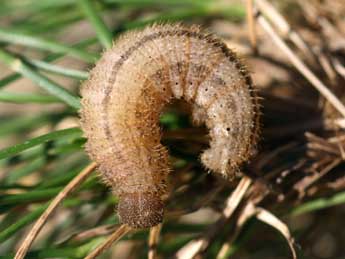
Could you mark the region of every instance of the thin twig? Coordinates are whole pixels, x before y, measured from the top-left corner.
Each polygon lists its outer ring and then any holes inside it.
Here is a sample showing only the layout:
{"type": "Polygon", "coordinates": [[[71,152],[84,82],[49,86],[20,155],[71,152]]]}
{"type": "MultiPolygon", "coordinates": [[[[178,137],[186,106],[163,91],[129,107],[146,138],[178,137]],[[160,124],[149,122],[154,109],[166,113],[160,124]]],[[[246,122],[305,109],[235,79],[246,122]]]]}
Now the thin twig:
{"type": "Polygon", "coordinates": [[[258,50],[257,47],[257,41],[255,27],[255,23],[253,7],[253,0],[247,0],[247,20],[249,32],[249,37],[254,54],[255,52],[256,54],[258,50]]]}
{"type": "Polygon", "coordinates": [[[80,184],[87,179],[87,178],[93,171],[97,167],[96,163],[92,163],[82,171],[56,196],[49,206],[36,222],[27,235],[18,250],[15,256],[15,259],[23,259],[33,242],[36,237],[44,225],[48,218],[54,211],[61,202],[80,184]]]}
{"type": "Polygon", "coordinates": [[[330,91],[328,87],[319,80],[316,76],[299,58],[288,46],[273,29],[271,25],[268,22],[262,15],[258,15],[257,19],[259,23],[266,32],[272,39],[281,50],[287,55],[291,62],[304,77],[333,105],[333,107],[337,110],[345,117],[345,107],[343,103],[330,91]]]}
{"type": "Polygon", "coordinates": [[[108,238],[104,243],[100,245],[92,252],[83,259],[90,259],[97,258],[102,252],[110,247],[113,243],[117,241],[125,235],[130,231],[133,229],[127,225],[123,224],[111,235],[108,238]]]}
{"type": "Polygon", "coordinates": [[[160,233],[162,228],[162,224],[158,224],[158,225],[151,228],[150,229],[149,238],[148,245],[149,243],[148,259],[155,259],[157,256],[157,247],[159,240],[160,233]]]}

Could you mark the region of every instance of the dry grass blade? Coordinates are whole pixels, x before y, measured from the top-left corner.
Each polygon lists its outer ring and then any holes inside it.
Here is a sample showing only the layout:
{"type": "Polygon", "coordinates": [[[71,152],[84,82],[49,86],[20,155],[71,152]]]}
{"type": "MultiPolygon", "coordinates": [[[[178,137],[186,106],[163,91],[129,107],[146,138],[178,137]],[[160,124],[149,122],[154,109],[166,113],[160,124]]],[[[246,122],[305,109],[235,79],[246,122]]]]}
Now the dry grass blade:
{"type": "Polygon", "coordinates": [[[315,61],[316,56],[321,66],[325,72],[332,83],[335,83],[336,78],[336,74],[332,66],[330,61],[322,51],[320,47],[316,47],[312,48],[308,45],[296,31],[294,31],[286,20],[270,2],[265,0],[257,0],[256,2],[258,8],[262,13],[266,15],[269,20],[284,34],[284,37],[288,37],[304,54],[310,62],[315,61]]]}
{"type": "Polygon", "coordinates": [[[200,252],[205,245],[207,245],[209,238],[210,237],[206,236],[203,238],[199,239],[190,241],[190,242],[179,250],[176,254],[176,259],[191,259],[200,252]]]}
{"type": "Polygon", "coordinates": [[[160,231],[161,233],[162,224],[158,224],[158,225],[151,228],[150,229],[149,239],[148,244],[149,244],[148,259],[153,259],[157,258],[157,245],[159,241],[160,231]]]}
{"type": "Polygon", "coordinates": [[[330,58],[326,55],[322,49],[318,48],[317,47],[315,51],[317,54],[317,56],[320,64],[323,69],[328,77],[331,83],[331,84],[335,85],[337,81],[337,74],[335,68],[332,66],[330,58]]]}
{"type": "Polygon", "coordinates": [[[316,76],[301,60],[288,46],[280,37],[274,30],[265,18],[261,14],[257,18],[258,22],[266,32],[270,36],[274,42],[288,57],[292,63],[297,69],[316,89],[331,103],[333,107],[337,110],[345,117],[345,107],[343,103],[330,91],[328,87],[319,80],[316,76]]]}
{"type": "Polygon", "coordinates": [[[166,213],[166,217],[169,219],[171,218],[175,218],[179,217],[183,215],[192,213],[198,210],[203,207],[207,206],[224,188],[224,184],[220,183],[219,182],[219,186],[210,190],[200,201],[195,203],[191,206],[189,208],[175,211],[171,211],[166,213]]]}
{"type": "Polygon", "coordinates": [[[113,243],[117,241],[125,235],[130,231],[133,229],[129,227],[130,226],[123,224],[125,225],[121,225],[112,235],[111,234],[108,238],[104,243],[99,246],[91,253],[89,255],[84,258],[86,259],[90,259],[97,258],[102,252],[110,247],[113,243]]]}
{"type": "Polygon", "coordinates": [[[342,159],[340,158],[334,160],[327,165],[319,172],[315,174],[313,174],[309,176],[304,177],[301,181],[296,183],[294,188],[298,191],[299,195],[299,198],[302,198],[304,195],[306,190],[313,184],[328,173],[334,168],[341,163],[342,159]]]}
{"type": "Polygon", "coordinates": [[[337,58],[331,58],[333,66],[334,66],[334,68],[340,76],[342,76],[345,80],[345,68],[340,62],[337,58]]]}
{"type": "Polygon", "coordinates": [[[233,213],[238,206],[244,195],[248,189],[252,182],[252,181],[249,177],[245,176],[244,176],[234,191],[231,195],[226,201],[225,203],[226,205],[223,211],[223,213],[224,217],[229,218],[230,218],[233,213]]]}
{"type": "Polygon", "coordinates": [[[257,53],[258,49],[257,48],[257,41],[255,27],[255,23],[253,7],[253,0],[247,0],[247,21],[249,29],[249,37],[254,53],[257,53]]]}
{"type": "Polygon", "coordinates": [[[275,216],[273,214],[266,210],[262,208],[256,208],[256,218],[261,221],[275,228],[276,229],[284,236],[288,243],[292,254],[292,257],[295,259],[297,258],[296,252],[294,248],[294,241],[287,226],[275,216]]]}
{"type": "Polygon", "coordinates": [[[97,165],[94,163],[92,163],[82,171],[62,190],[54,199],[49,206],[36,222],[27,235],[18,250],[15,256],[15,259],[23,259],[30,247],[36,237],[44,225],[48,218],[54,211],[61,202],[79,185],[86,180],[89,175],[93,172],[97,165]]]}
{"type": "Polygon", "coordinates": [[[58,242],[56,243],[59,245],[63,244],[67,242],[82,242],[85,240],[100,236],[108,235],[114,231],[118,226],[119,225],[113,224],[108,224],[110,225],[106,225],[89,229],[81,232],[74,233],[69,236],[58,242]]]}
{"type": "Polygon", "coordinates": [[[213,237],[218,231],[218,229],[222,227],[225,220],[230,218],[233,213],[238,206],[244,195],[253,181],[249,178],[244,176],[236,188],[231,194],[227,200],[225,204],[225,208],[223,210],[223,217],[217,221],[214,225],[212,225],[204,235],[204,236],[198,239],[189,242],[176,253],[176,259],[187,259],[192,258],[205,249],[213,237]]]}
{"type": "Polygon", "coordinates": [[[268,211],[262,208],[255,207],[255,205],[250,201],[243,209],[236,223],[236,229],[234,233],[228,241],[224,243],[217,256],[217,259],[221,259],[226,258],[226,256],[231,247],[232,242],[237,238],[247,220],[254,216],[259,220],[275,228],[284,236],[288,243],[293,257],[295,259],[297,258],[296,252],[294,248],[294,241],[287,226],[282,222],[278,218],[268,211]]]}
{"type": "Polygon", "coordinates": [[[251,218],[256,212],[255,206],[251,203],[247,203],[245,207],[243,208],[241,213],[237,220],[236,224],[236,228],[234,232],[228,240],[228,241],[223,244],[216,258],[221,259],[226,258],[227,253],[230,249],[233,242],[238,236],[247,220],[251,218]]]}
{"type": "Polygon", "coordinates": [[[302,39],[300,35],[291,28],[289,24],[285,19],[276,9],[269,1],[263,0],[256,0],[255,3],[259,10],[268,17],[273,24],[283,33],[284,37],[289,37],[292,42],[305,54],[305,56],[311,60],[315,60],[313,54],[311,50],[308,46],[306,42],[302,39]]]}
{"type": "Polygon", "coordinates": [[[336,119],[334,122],[339,128],[344,129],[345,129],[345,119],[336,119]]]}

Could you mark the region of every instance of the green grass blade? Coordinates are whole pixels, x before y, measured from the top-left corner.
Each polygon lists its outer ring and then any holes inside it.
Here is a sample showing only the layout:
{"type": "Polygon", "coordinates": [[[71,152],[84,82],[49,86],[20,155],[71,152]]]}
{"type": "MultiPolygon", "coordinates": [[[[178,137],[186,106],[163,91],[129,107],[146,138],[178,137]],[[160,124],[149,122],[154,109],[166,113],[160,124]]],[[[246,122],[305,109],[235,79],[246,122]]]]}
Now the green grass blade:
{"type": "Polygon", "coordinates": [[[62,100],[69,105],[76,109],[80,109],[80,103],[79,98],[73,95],[65,89],[60,86],[46,77],[38,73],[28,65],[21,60],[17,58],[5,51],[0,49],[0,60],[10,67],[10,68],[35,82],[44,89],[53,95],[62,100]]]}
{"type": "Polygon", "coordinates": [[[27,163],[18,168],[16,168],[8,174],[8,175],[4,182],[7,184],[14,184],[17,180],[34,172],[35,172],[41,168],[45,165],[46,165],[47,161],[45,157],[38,157],[27,163]]]}
{"type": "Polygon", "coordinates": [[[174,6],[181,7],[187,7],[191,8],[200,6],[208,3],[212,0],[103,0],[106,2],[104,3],[113,4],[118,4],[122,6],[134,6],[138,8],[141,7],[150,7],[154,6],[167,7],[176,7],[174,6]]]}
{"type": "Polygon", "coordinates": [[[29,35],[56,35],[56,33],[65,29],[73,23],[78,21],[84,18],[81,12],[73,8],[69,8],[67,12],[62,9],[55,9],[47,8],[46,10],[42,10],[42,12],[35,13],[31,15],[27,14],[12,22],[11,25],[11,30],[29,35]]]}
{"type": "MultiPolygon", "coordinates": [[[[68,246],[61,248],[50,247],[28,252],[27,257],[25,257],[29,259],[58,258],[67,258],[72,259],[83,258],[104,241],[105,237],[98,237],[93,239],[89,242],[78,247],[68,247],[68,246]]],[[[14,254],[9,254],[4,256],[0,256],[0,259],[12,259],[14,258],[14,254]]]]}
{"type": "Polygon", "coordinates": [[[33,202],[50,199],[51,198],[58,194],[63,188],[64,187],[57,187],[53,188],[40,190],[34,190],[23,193],[17,194],[13,194],[3,195],[0,199],[0,211],[7,207],[11,208],[15,206],[18,206],[22,204],[26,204],[32,202],[33,202]]]}
{"type": "Polygon", "coordinates": [[[1,123],[0,132],[1,137],[8,134],[15,134],[18,132],[24,133],[34,128],[38,128],[42,125],[49,123],[49,122],[54,124],[60,122],[63,118],[72,114],[71,112],[67,111],[68,112],[46,113],[39,113],[33,116],[26,115],[15,117],[12,116],[8,117],[0,117],[0,125],[1,123]]]}
{"type": "Polygon", "coordinates": [[[336,194],[330,197],[324,197],[309,201],[302,204],[298,206],[291,210],[289,214],[294,216],[302,214],[309,212],[326,208],[333,206],[339,205],[345,203],[345,191],[336,194]]]}
{"type": "Polygon", "coordinates": [[[46,50],[54,53],[58,53],[69,54],[73,56],[81,59],[87,62],[93,63],[98,59],[98,55],[89,53],[83,50],[76,48],[64,45],[65,44],[55,42],[50,40],[43,39],[36,37],[23,34],[0,28],[0,41],[3,42],[25,46],[26,46],[38,49],[46,50]]]}
{"type": "Polygon", "coordinates": [[[7,76],[0,80],[0,89],[6,86],[20,78],[21,78],[20,74],[14,73],[16,74],[12,74],[7,76]]]}
{"type": "Polygon", "coordinates": [[[47,62],[39,60],[27,60],[28,63],[34,66],[39,69],[49,72],[55,73],[56,74],[65,76],[73,78],[80,79],[84,80],[88,78],[89,75],[88,72],[78,70],[74,69],[71,69],[63,67],[57,65],[51,64],[47,62]]]}
{"type": "Polygon", "coordinates": [[[40,216],[48,206],[48,204],[45,205],[41,206],[40,206],[33,211],[29,213],[24,216],[19,220],[5,229],[0,232],[0,242],[4,242],[5,241],[18,231],[24,227],[32,222],[40,216]]]}
{"type": "Polygon", "coordinates": [[[98,13],[97,14],[96,7],[88,0],[79,0],[79,4],[82,10],[89,21],[90,21],[94,28],[97,34],[97,36],[102,45],[106,48],[111,48],[112,44],[112,34],[110,30],[107,27],[98,13]]]}
{"type": "Polygon", "coordinates": [[[53,132],[28,140],[23,143],[19,144],[0,150],[0,159],[3,159],[7,157],[12,156],[21,152],[25,150],[49,141],[57,139],[68,136],[75,135],[80,136],[81,132],[82,131],[78,128],[71,128],[67,129],[60,130],[53,132]]]}
{"type": "Polygon", "coordinates": [[[22,104],[27,103],[36,103],[45,104],[61,102],[62,101],[53,96],[34,94],[23,94],[15,93],[4,91],[0,91],[0,102],[6,102],[22,104]]]}
{"type": "MultiPolygon", "coordinates": [[[[17,73],[16,73],[9,75],[4,78],[0,80],[0,88],[4,87],[13,82],[21,78],[21,75],[17,73]]],[[[97,40],[96,38],[92,38],[90,39],[84,40],[74,45],[73,46],[73,47],[78,48],[84,48],[88,46],[97,42],[97,40]]],[[[63,57],[63,54],[51,54],[49,55],[42,60],[45,62],[51,62],[63,57]]]]}
{"type": "MultiPolygon", "coordinates": [[[[40,216],[49,205],[50,202],[47,203],[39,206],[35,209],[19,219],[19,220],[5,228],[0,231],[0,243],[4,242],[5,241],[18,231],[27,225],[31,223],[40,216]]],[[[62,204],[66,207],[75,206],[81,203],[80,199],[77,200],[73,199],[66,199],[62,204]]]]}
{"type": "Polygon", "coordinates": [[[4,1],[0,9],[0,14],[10,15],[12,13],[16,13],[16,15],[19,11],[26,12],[37,12],[46,10],[48,8],[58,8],[65,7],[69,5],[72,5],[74,0],[65,0],[53,1],[49,0],[31,1],[25,1],[21,0],[23,1],[4,1]]]}

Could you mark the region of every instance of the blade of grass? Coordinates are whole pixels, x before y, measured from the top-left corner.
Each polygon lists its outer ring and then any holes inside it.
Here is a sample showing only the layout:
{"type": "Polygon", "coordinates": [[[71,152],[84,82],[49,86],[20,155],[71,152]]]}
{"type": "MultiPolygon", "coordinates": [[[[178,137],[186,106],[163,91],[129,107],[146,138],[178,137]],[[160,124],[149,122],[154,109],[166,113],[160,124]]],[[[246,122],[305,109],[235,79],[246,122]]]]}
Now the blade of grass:
{"type": "Polygon", "coordinates": [[[54,8],[65,7],[73,4],[74,0],[61,0],[57,1],[45,0],[42,0],[38,1],[5,1],[5,2],[0,10],[0,14],[3,14],[8,15],[13,12],[23,11],[28,12],[37,12],[42,11],[48,8],[54,8]]]}
{"type": "Polygon", "coordinates": [[[20,32],[31,35],[32,34],[36,35],[40,35],[44,34],[53,35],[58,31],[66,29],[67,26],[84,18],[80,11],[71,9],[67,12],[61,9],[49,9],[44,11],[44,13],[39,12],[32,15],[31,19],[29,20],[25,17],[11,24],[11,29],[20,32]]]}
{"type": "Polygon", "coordinates": [[[65,145],[62,145],[52,149],[49,151],[49,155],[56,156],[56,155],[65,154],[72,154],[77,152],[78,151],[84,152],[83,151],[83,145],[85,144],[86,140],[84,139],[76,139],[73,143],[65,145]]]}
{"type": "Polygon", "coordinates": [[[4,149],[0,150],[0,159],[3,159],[7,157],[12,156],[21,152],[25,150],[49,141],[61,138],[61,137],[72,136],[72,135],[76,136],[80,136],[82,131],[78,128],[69,128],[67,129],[60,130],[53,132],[25,141],[24,143],[15,145],[4,149]]]}
{"type": "Polygon", "coordinates": [[[14,20],[11,24],[11,30],[29,35],[42,35],[46,36],[50,35],[54,36],[58,32],[63,30],[73,23],[84,18],[79,10],[75,10],[71,8],[67,11],[62,8],[60,9],[50,9],[48,8],[42,12],[36,13],[29,15],[26,14],[18,19],[14,20]]]}
{"type": "Polygon", "coordinates": [[[61,100],[60,100],[54,96],[45,95],[31,94],[29,93],[27,94],[13,93],[5,91],[0,91],[0,102],[6,102],[23,104],[24,103],[39,103],[43,104],[50,103],[54,103],[61,102],[61,100]]]}
{"type": "Polygon", "coordinates": [[[104,0],[105,3],[112,4],[118,4],[122,6],[127,6],[144,7],[158,6],[167,7],[176,7],[174,6],[181,7],[189,7],[191,8],[200,6],[204,6],[205,4],[210,2],[210,0],[104,0]]]}
{"type": "Polygon", "coordinates": [[[147,17],[143,19],[136,20],[124,23],[121,28],[121,32],[137,28],[141,28],[149,24],[151,24],[157,22],[174,22],[186,19],[193,17],[201,17],[206,15],[206,10],[203,8],[196,8],[192,10],[188,9],[189,10],[175,11],[164,12],[160,14],[153,17],[147,17]]]}
{"type": "Polygon", "coordinates": [[[44,89],[50,93],[76,109],[79,109],[80,107],[79,97],[74,96],[65,89],[60,86],[46,77],[40,74],[33,69],[28,65],[21,60],[15,57],[9,53],[5,51],[0,49],[0,60],[10,67],[10,68],[19,73],[27,77],[36,83],[44,89]]]}
{"type": "Polygon", "coordinates": [[[0,232],[0,244],[9,238],[18,231],[24,227],[28,224],[32,222],[39,217],[48,206],[48,204],[44,204],[46,205],[40,206],[31,212],[27,214],[20,219],[16,222],[0,232]]]}
{"type": "MultiPolygon", "coordinates": [[[[70,247],[56,248],[52,247],[44,248],[39,250],[33,251],[28,252],[26,259],[27,258],[43,259],[46,258],[84,258],[89,252],[90,251],[99,245],[104,239],[104,237],[99,237],[94,239],[93,239],[85,244],[80,245],[82,246],[74,247],[70,247]]],[[[1,259],[12,259],[14,258],[14,254],[9,254],[4,256],[0,256],[1,259]]]]}
{"type": "Polygon", "coordinates": [[[264,16],[258,14],[257,20],[258,22],[264,30],[270,37],[273,41],[284,53],[288,57],[290,61],[295,67],[323,96],[341,115],[345,117],[345,106],[339,98],[333,92],[330,88],[321,81],[297,55],[288,45],[278,34],[264,16]]]}
{"type": "Polygon", "coordinates": [[[160,243],[157,249],[159,253],[166,253],[170,254],[181,248],[181,247],[185,245],[189,242],[197,237],[195,234],[190,235],[177,237],[172,239],[167,242],[161,242],[161,245],[160,243]]]}
{"type": "MultiPolygon", "coordinates": [[[[39,206],[32,211],[27,213],[22,217],[14,223],[5,228],[1,230],[0,235],[0,243],[4,242],[14,234],[27,225],[31,223],[40,216],[49,205],[49,203],[45,203],[47,204],[41,205],[39,206]]],[[[67,199],[63,202],[63,206],[65,207],[76,206],[82,203],[83,201],[79,199],[75,199],[71,198],[72,199],[67,199]]],[[[13,212],[16,213],[18,212],[13,212]]]]}
{"type": "Polygon", "coordinates": [[[4,87],[8,85],[18,79],[21,78],[21,75],[16,73],[14,74],[12,74],[7,76],[0,80],[0,88],[4,87]]]}
{"type": "Polygon", "coordinates": [[[252,218],[248,220],[243,227],[243,229],[239,234],[239,235],[234,241],[224,255],[225,256],[221,259],[229,258],[233,258],[232,256],[239,250],[250,237],[253,233],[252,232],[256,229],[252,226],[258,221],[254,218],[252,218]]]}
{"type": "Polygon", "coordinates": [[[0,28],[0,42],[4,42],[8,43],[21,45],[43,50],[46,50],[54,53],[58,53],[69,54],[73,56],[81,59],[87,62],[93,63],[98,59],[98,55],[86,52],[86,51],[76,48],[64,45],[65,44],[55,42],[51,40],[42,39],[38,37],[32,36],[27,35],[0,28]]]}
{"type": "Polygon", "coordinates": [[[0,198],[1,210],[2,210],[7,206],[11,207],[16,206],[18,206],[22,204],[26,204],[31,203],[37,201],[46,200],[54,196],[59,193],[59,192],[63,187],[61,186],[59,187],[50,188],[39,190],[34,190],[23,193],[17,194],[12,194],[4,195],[0,198]]]}
{"type": "Polygon", "coordinates": [[[56,175],[53,177],[48,178],[48,180],[43,180],[37,185],[36,189],[44,189],[49,188],[66,185],[71,180],[85,167],[85,163],[82,163],[82,165],[80,165],[76,168],[73,168],[74,166],[72,163],[72,169],[70,165],[65,166],[69,169],[63,170],[61,170],[60,173],[63,172],[65,173],[58,175],[56,175]]]}
{"type": "MultiPolygon", "coordinates": [[[[2,184],[1,186],[0,184],[0,190],[3,191],[3,190],[6,191],[16,189],[20,189],[24,191],[27,191],[32,189],[32,187],[30,186],[28,186],[20,184],[9,184],[11,185],[6,184],[2,184]]],[[[1,228],[1,224],[4,222],[0,222],[0,226],[1,228]]]]}
{"type": "Polygon", "coordinates": [[[68,111],[56,113],[40,113],[34,116],[27,116],[27,115],[15,117],[13,116],[0,117],[0,125],[1,123],[0,132],[0,137],[8,134],[13,134],[20,131],[22,135],[34,127],[36,128],[40,126],[49,122],[55,124],[57,123],[67,116],[70,116],[72,113],[68,111]]]}
{"type": "MultiPolygon", "coordinates": [[[[4,78],[0,80],[0,88],[4,87],[13,82],[21,78],[21,74],[15,73],[10,75],[9,75],[4,78]]],[[[72,46],[72,47],[79,48],[84,48],[88,46],[97,42],[97,40],[96,38],[92,38],[90,39],[84,40],[72,46]]],[[[64,56],[64,54],[51,54],[42,60],[45,62],[51,62],[60,58],[64,56]]]]}
{"type": "Polygon", "coordinates": [[[243,19],[245,16],[245,12],[242,6],[236,5],[232,5],[228,7],[214,4],[210,4],[208,5],[202,5],[192,8],[188,8],[179,10],[175,10],[166,12],[162,12],[158,15],[151,17],[146,17],[145,19],[141,19],[124,23],[121,28],[124,31],[136,28],[140,28],[152,23],[157,22],[175,22],[183,20],[187,20],[192,18],[209,16],[212,15],[224,16],[228,19],[236,21],[243,19]]]}
{"type": "Polygon", "coordinates": [[[110,30],[107,27],[98,13],[97,14],[96,7],[88,0],[79,0],[79,5],[87,18],[90,21],[94,28],[96,32],[98,38],[102,45],[106,48],[111,48],[112,44],[112,34],[110,30]]]}
{"type": "Polygon", "coordinates": [[[28,60],[26,59],[27,62],[35,67],[45,71],[54,73],[59,75],[63,75],[69,77],[79,79],[83,79],[83,80],[88,78],[89,74],[88,72],[78,70],[74,69],[71,69],[59,66],[60,65],[51,64],[47,62],[39,60],[28,60]]]}
{"type": "Polygon", "coordinates": [[[9,173],[8,178],[7,176],[4,182],[8,184],[12,184],[22,177],[34,172],[38,170],[43,167],[46,163],[46,158],[44,157],[40,157],[33,159],[33,160],[17,169],[14,170],[9,173]]]}
{"type": "Polygon", "coordinates": [[[339,205],[345,203],[345,191],[336,194],[330,197],[324,197],[312,200],[304,203],[292,209],[289,214],[295,216],[303,214],[309,212],[326,208],[333,206],[339,205]]]}

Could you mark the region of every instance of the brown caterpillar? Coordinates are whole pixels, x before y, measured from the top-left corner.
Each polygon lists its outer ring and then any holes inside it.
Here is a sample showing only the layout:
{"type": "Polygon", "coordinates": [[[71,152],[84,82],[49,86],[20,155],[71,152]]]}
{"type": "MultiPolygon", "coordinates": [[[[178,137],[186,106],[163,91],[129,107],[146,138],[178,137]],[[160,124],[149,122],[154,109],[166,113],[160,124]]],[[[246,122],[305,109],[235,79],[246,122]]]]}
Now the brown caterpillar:
{"type": "Polygon", "coordinates": [[[155,226],[163,220],[164,198],[167,194],[167,179],[170,169],[167,149],[160,142],[161,135],[159,124],[159,117],[164,106],[174,98],[183,99],[191,104],[193,121],[197,124],[205,123],[208,128],[211,139],[209,148],[201,156],[202,163],[210,170],[228,176],[233,175],[239,165],[251,156],[258,138],[259,126],[259,105],[250,75],[233,52],[227,48],[225,44],[213,36],[202,32],[196,27],[188,27],[176,25],[153,25],[143,30],[126,33],[116,41],[113,48],[105,52],[91,73],[90,79],[84,83],[81,93],[82,97],[81,124],[87,138],[86,148],[89,155],[98,165],[103,178],[111,186],[114,193],[119,196],[118,212],[121,222],[135,228],[143,228],[155,226]]]}

